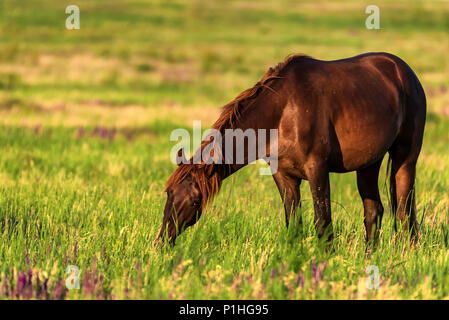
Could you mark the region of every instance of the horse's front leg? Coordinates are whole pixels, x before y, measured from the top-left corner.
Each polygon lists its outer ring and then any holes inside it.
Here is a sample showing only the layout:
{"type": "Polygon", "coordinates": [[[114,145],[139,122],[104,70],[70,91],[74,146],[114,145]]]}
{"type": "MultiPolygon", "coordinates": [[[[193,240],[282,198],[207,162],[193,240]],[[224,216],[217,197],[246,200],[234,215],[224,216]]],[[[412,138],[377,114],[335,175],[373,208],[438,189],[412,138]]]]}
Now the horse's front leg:
{"type": "Polygon", "coordinates": [[[333,238],[333,234],[331,216],[330,194],[329,171],[326,165],[315,161],[312,161],[305,166],[307,178],[308,178],[313,199],[315,215],[314,219],[319,238],[321,238],[325,235],[330,242],[333,238]]]}
{"type": "Polygon", "coordinates": [[[298,217],[298,224],[301,225],[301,216],[297,217],[298,205],[300,208],[300,187],[301,179],[295,178],[288,175],[278,170],[273,176],[281,196],[282,200],[284,204],[286,223],[288,229],[291,215],[295,221],[298,217]]]}

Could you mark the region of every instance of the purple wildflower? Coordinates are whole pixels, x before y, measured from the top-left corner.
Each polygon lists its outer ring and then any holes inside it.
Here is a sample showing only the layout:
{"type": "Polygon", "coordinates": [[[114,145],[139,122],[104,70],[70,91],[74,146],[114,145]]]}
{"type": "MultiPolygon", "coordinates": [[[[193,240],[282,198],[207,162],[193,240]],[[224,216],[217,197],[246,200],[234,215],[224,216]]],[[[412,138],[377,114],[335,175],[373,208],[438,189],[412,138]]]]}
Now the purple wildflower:
{"type": "Polygon", "coordinates": [[[38,135],[42,126],[41,124],[36,124],[38,125],[35,125],[33,130],[34,130],[35,135],[38,135]]]}
{"type": "Polygon", "coordinates": [[[83,280],[82,282],[83,286],[83,290],[85,295],[92,295],[94,288],[92,284],[91,279],[90,279],[88,270],[85,270],[83,280]]]}
{"type": "Polygon", "coordinates": [[[302,271],[301,270],[298,276],[297,283],[297,285],[301,286],[302,289],[304,286],[304,275],[302,271]]]}
{"type": "Polygon", "coordinates": [[[54,288],[53,293],[53,297],[51,297],[55,300],[59,300],[64,299],[66,292],[65,285],[64,287],[63,280],[60,278],[59,278],[54,288]]]}
{"type": "Polygon", "coordinates": [[[29,248],[25,247],[25,261],[28,268],[30,268],[30,264],[29,257],[28,249],[29,248]]]}
{"type": "Polygon", "coordinates": [[[77,131],[77,135],[76,133],[77,138],[81,138],[85,135],[85,131],[84,127],[79,127],[77,131]]]}
{"type": "Polygon", "coordinates": [[[43,289],[42,296],[46,297],[44,298],[47,299],[49,298],[48,287],[48,279],[45,279],[43,283],[43,289]]]}
{"type": "Polygon", "coordinates": [[[26,285],[26,277],[24,272],[22,271],[20,271],[17,282],[15,292],[15,296],[18,298],[20,298],[23,294],[24,289],[26,285]]]}
{"type": "Polygon", "coordinates": [[[314,261],[312,264],[312,270],[314,279],[317,280],[317,271],[316,264],[314,261]]]}
{"type": "Polygon", "coordinates": [[[75,242],[73,253],[73,263],[77,262],[76,261],[77,255],[77,242],[75,242]]]}

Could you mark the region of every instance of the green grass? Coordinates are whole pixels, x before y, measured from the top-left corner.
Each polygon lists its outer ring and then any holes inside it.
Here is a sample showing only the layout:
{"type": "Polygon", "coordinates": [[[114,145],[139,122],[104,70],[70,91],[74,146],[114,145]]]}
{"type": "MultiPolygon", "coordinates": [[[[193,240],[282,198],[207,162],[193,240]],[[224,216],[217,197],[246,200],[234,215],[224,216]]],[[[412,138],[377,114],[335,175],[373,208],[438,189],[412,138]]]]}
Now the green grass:
{"type": "MultiPolygon", "coordinates": [[[[64,28],[66,7],[71,1],[5,1],[0,4],[0,177],[0,298],[24,298],[9,295],[5,288],[18,287],[21,272],[30,269],[42,279],[49,279],[50,292],[56,291],[68,265],[77,265],[81,270],[81,289],[68,291],[66,298],[207,299],[372,299],[449,298],[448,204],[449,156],[449,80],[448,43],[449,13],[446,3],[438,1],[392,2],[381,1],[381,31],[367,31],[364,26],[364,9],[370,2],[227,1],[150,1],[109,1],[102,5],[87,1],[78,1],[81,11],[81,30],[69,31],[64,28]],[[429,112],[423,148],[418,166],[417,185],[418,221],[422,221],[419,243],[413,248],[394,234],[392,215],[385,213],[379,247],[367,256],[365,249],[362,203],[356,188],[355,173],[331,175],[332,204],[335,238],[332,249],[326,252],[315,236],[311,198],[307,182],[302,183],[304,230],[298,239],[286,227],[279,194],[271,177],[258,175],[257,165],[251,165],[225,181],[221,191],[197,224],[182,234],[173,248],[156,249],[153,243],[161,224],[165,201],[164,184],[174,168],[168,157],[174,142],[169,141],[170,132],[177,127],[191,128],[193,119],[201,119],[205,128],[217,118],[219,107],[256,82],[267,68],[291,53],[302,52],[323,59],[341,58],[367,51],[388,51],[399,55],[416,71],[427,93],[429,112]],[[365,269],[370,265],[379,266],[381,283],[379,290],[368,290],[365,269]],[[88,277],[97,277],[98,284],[91,291],[88,277]],[[314,264],[320,270],[318,277],[313,275],[314,264]]],[[[387,207],[385,165],[379,182],[383,203],[387,207]]]]}

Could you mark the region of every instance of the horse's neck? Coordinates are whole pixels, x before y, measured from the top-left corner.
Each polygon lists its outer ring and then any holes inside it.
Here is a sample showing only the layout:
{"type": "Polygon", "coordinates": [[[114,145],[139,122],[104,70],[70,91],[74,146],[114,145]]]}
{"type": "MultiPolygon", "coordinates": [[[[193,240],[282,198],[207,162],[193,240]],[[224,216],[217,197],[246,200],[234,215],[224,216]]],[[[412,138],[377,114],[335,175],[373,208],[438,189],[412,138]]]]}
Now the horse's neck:
{"type": "Polygon", "coordinates": [[[220,174],[220,178],[224,179],[254,161],[259,159],[265,155],[267,149],[270,150],[270,129],[277,129],[278,119],[271,117],[272,113],[262,108],[269,108],[272,106],[266,106],[261,103],[252,105],[250,110],[245,112],[242,116],[237,119],[232,127],[226,128],[222,131],[223,136],[222,145],[225,160],[226,158],[226,141],[230,137],[223,133],[229,128],[235,132],[239,129],[246,133],[248,129],[254,131],[255,138],[251,145],[244,142],[246,138],[244,139],[235,139],[233,142],[233,155],[235,159],[237,149],[244,153],[244,159],[243,163],[236,163],[236,161],[231,161],[231,163],[226,163],[219,166],[220,174]],[[255,148],[255,153],[249,160],[247,155],[251,154],[250,148],[255,148]],[[259,135],[259,129],[263,129],[265,132],[265,136],[259,135]],[[264,146],[265,150],[261,153],[262,148],[258,147],[264,146]],[[263,144],[259,144],[259,140],[262,140],[263,144]]]}

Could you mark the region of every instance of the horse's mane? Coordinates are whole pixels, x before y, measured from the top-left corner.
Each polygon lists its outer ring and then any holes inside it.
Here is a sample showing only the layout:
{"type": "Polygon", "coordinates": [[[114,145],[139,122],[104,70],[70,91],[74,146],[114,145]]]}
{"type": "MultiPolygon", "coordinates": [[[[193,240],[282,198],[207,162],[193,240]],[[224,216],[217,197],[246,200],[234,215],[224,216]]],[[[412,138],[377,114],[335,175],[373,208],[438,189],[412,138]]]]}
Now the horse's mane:
{"type": "MultiPolygon", "coordinates": [[[[271,87],[267,85],[271,80],[282,78],[280,74],[288,64],[297,59],[308,56],[301,54],[288,56],[274,67],[270,67],[259,81],[252,87],[242,92],[234,99],[223,107],[220,115],[212,127],[220,132],[224,129],[229,128],[233,129],[236,122],[239,118],[248,100],[256,98],[263,90],[268,90],[275,92],[271,87]]],[[[220,171],[215,170],[216,164],[193,164],[191,158],[189,164],[180,164],[168,180],[166,184],[165,191],[177,184],[181,182],[190,174],[192,178],[196,181],[200,189],[202,196],[202,201],[204,206],[219,190],[221,185],[220,171]]],[[[211,141],[203,141],[199,149],[202,150],[211,141]]]]}
{"type": "Polygon", "coordinates": [[[292,61],[307,56],[302,54],[297,54],[295,55],[286,56],[285,60],[277,64],[274,68],[270,67],[259,81],[252,87],[242,92],[233,100],[224,106],[221,114],[212,127],[220,131],[223,128],[233,128],[235,122],[239,117],[242,110],[246,106],[242,103],[258,96],[258,95],[264,88],[274,92],[274,90],[266,84],[272,80],[281,78],[280,75],[281,71],[292,61]]]}

